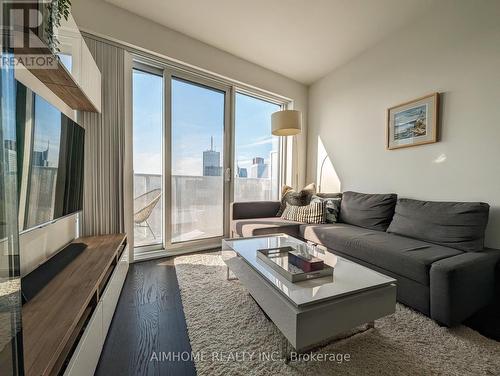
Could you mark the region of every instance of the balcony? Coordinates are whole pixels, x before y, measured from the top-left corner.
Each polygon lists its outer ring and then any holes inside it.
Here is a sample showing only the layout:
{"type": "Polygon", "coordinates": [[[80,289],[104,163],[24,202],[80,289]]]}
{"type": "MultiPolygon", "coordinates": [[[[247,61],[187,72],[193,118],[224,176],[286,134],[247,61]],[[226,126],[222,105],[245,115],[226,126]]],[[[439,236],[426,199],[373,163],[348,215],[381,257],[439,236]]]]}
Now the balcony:
{"type": "MultiPolygon", "coordinates": [[[[194,176],[172,175],[172,193],[171,208],[163,201],[163,197],[155,204],[149,216],[145,221],[135,224],[134,234],[135,238],[135,246],[142,246],[162,243],[162,208],[164,204],[172,220],[172,243],[223,236],[223,181],[221,176],[194,176]]],[[[235,178],[235,201],[248,201],[277,200],[278,195],[277,188],[277,183],[274,179],[264,178],[235,178]]],[[[156,195],[153,191],[162,189],[162,176],[158,174],[134,174],[134,197],[138,198],[148,192],[153,192],[152,197],[142,196],[146,199],[136,199],[134,203],[134,213],[138,213],[141,209],[150,204],[156,195]]]]}

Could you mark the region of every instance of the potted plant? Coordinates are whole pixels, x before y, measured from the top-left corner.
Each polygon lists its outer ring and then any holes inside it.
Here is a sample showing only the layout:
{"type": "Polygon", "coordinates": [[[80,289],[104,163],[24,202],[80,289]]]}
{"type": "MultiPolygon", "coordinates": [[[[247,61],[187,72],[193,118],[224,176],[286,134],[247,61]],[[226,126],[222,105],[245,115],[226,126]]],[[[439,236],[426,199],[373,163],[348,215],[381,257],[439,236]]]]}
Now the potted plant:
{"type": "Polygon", "coordinates": [[[59,47],[59,43],[57,36],[54,32],[54,30],[60,27],[61,21],[63,19],[68,20],[71,8],[71,0],[53,0],[46,4],[46,8],[44,13],[46,14],[46,19],[44,30],[45,38],[48,46],[52,53],[56,55],[60,51],[59,47]]]}

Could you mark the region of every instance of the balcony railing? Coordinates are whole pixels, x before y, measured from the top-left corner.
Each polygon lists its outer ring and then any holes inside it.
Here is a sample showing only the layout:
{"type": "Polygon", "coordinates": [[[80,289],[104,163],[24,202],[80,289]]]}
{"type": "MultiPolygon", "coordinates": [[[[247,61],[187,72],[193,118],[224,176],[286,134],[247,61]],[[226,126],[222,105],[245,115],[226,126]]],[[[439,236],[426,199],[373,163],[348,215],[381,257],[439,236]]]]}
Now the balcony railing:
{"type": "MultiPolygon", "coordinates": [[[[186,241],[214,237],[223,235],[223,179],[219,176],[194,176],[172,175],[172,194],[171,207],[165,202],[172,219],[172,242],[186,241]]],[[[256,201],[277,199],[277,188],[274,180],[266,178],[235,178],[235,201],[256,201]]],[[[164,200],[160,200],[153,209],[146,223],[136,224],[135,231],[135,246],[162,243],[163,221],[162,209],[164,200]]],[[[134,174],[134,197],[138,197],[147,192],[162,188],[162,176],[158,174],[134,174]]],[[[137,201],[134,206],[134,213],[138,212],[146,203],[137,201]]]]}

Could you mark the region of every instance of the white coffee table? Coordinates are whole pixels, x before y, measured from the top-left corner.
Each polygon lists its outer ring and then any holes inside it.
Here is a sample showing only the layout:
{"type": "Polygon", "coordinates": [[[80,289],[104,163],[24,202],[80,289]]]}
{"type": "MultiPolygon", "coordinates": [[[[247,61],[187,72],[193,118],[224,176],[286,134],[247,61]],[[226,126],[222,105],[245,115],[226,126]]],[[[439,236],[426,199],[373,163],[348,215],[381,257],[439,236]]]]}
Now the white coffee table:
{"type": "Polygon", "coordinates": [[[334,268],[333,278],[327,277],[292,283],[272,269],[256,256],[257,249],[271,248],[303,243],[302,241],[284,234],[271,235],[245,238],[226,239],[222,240],[222,257],[227,266],[228,280],[230,272],[234,274],[246,288],[264,312],[273,322],[297,352],[302,352],[326,343],[364,324],[368,324],[367,328],[372,328],[375,320],[395,312],[396,300],[396,280],[351,261],[333,254],[316,246],[317,255],[334,268]]]}

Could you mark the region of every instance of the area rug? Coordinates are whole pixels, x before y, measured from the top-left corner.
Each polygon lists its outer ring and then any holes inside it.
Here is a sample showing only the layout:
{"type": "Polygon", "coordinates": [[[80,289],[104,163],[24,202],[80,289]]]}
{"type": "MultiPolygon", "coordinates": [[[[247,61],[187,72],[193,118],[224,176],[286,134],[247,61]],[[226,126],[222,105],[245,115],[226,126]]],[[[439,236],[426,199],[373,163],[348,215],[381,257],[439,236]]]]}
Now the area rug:
{"type": "Polygon", "coordinates": [[[395,314],[376,321],[375,329],[371,329],[331,344],[301,358],[297,357],[287,365],[279,355],[283,336],[265,316],[243,286],[237,280],[227,281],[225,265],[217,254],[198,254],[175,258],[175,264],[192,350],[192,355],[199,375],[415,375],[500,375],[500,343],[489,339],[466,327],[462,326],[451,329],[440,326],[428,318],[408,308],[398,304],[395,314]]]}

